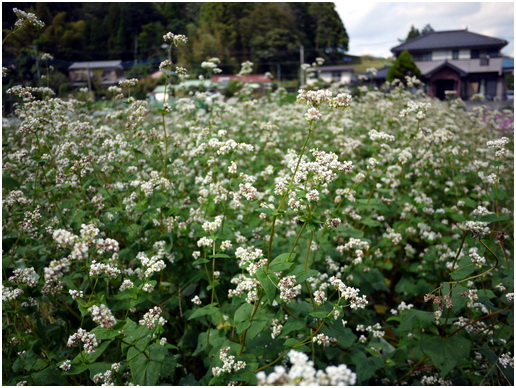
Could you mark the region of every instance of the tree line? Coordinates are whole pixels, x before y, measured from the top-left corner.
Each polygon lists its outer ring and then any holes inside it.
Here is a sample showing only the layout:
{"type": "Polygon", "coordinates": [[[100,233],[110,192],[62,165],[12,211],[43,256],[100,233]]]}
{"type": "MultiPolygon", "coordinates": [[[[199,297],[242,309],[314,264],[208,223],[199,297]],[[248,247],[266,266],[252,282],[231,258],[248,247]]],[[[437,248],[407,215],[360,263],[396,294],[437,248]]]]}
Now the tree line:
{"type": "Polygon", "coordinates": [[[285,76],[297,74],[300,60],[300,47],[303,46],[304,60],[310,63],[317,57],[323,57],[328,64],[341,63],[343,55],[348,49],[349,37],[333,3],[186,3],[168,2],[138,3],[126,2],[100,3],[96,2],[70,3],[7,3],[3,2],[3,35],[17,20],[11,8],[16,8],[35,13],[46,25],[44,29],[38,31],[28,28],[16,34],[3,49],[4,66],[10,65],[20,79],[27,79],[33,72],[35,53],[48,52],[56,58],[53,65],[62,67],[76,61],[108,60],[117,59],[139,64],[165,57],[166,53],[162,36],[169,31],[190,37],[187,45],[173,53],[175,62],[193,69],[208,58],[220,57],[222,70],[227,74],[237,72],[242,62],[249,61],[255,63],[255,72],[276,72],[276,64],[282,63],[281,73],[285,76]]]}

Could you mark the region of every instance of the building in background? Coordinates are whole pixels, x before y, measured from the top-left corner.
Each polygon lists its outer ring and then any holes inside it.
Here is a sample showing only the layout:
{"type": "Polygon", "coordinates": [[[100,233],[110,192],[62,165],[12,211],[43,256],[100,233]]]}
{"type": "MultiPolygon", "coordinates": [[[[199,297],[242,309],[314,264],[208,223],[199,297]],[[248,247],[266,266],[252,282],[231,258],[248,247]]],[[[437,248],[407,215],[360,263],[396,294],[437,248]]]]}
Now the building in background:
{"type": "Polygon", "coordinates": [[[123,66],[121,60],[111,60],[107,61],[76,62],[68,67],[70,82],[71,86],[86,86],[91,90],[93,85],[97,85],[103,87],[108,87],[113,85],[117,85],[119,81],[125,79],[123,66]]]}
{"type": "Polygon", "coordinates": [[[407,41],[391,49],[396,58],[404,49],[409,52],[423,76],[429,96],[444,99],[447,91],[454,91],[456,96],[466,100],[479,93],[489,100],[503,100],[506,95],[506,87],[502,56],[500,50],[509,43],[505,40],[486,36],[471,32],[466,29],[464,30],[438,31],[430,32],[407,41]]]}

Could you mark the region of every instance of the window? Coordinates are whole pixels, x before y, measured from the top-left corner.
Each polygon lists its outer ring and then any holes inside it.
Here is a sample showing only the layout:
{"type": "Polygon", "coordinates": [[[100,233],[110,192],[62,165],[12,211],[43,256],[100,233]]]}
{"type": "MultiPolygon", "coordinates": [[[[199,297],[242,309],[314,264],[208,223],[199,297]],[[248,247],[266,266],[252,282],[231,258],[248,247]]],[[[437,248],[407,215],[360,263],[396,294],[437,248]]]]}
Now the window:
{"type": "Polygon", "coordinates": [[[488,66],[489,64],[489,57],[488,55],[483,53],[483,54],[480,55],[480,65],[483,66],[488,66]]]}
{"type": "Polygon", "coordinates": [[[332,71],[332,82],[340,82],[341,80],[341,72],[339,71],[332,71]]]}
{"type": "Polygon", "coordinates": [[[452,50],[452,59],[459,59],[459,50],[452,50]]]}
{"type": "Polygon", "coordinates": [[[478,50],[471,50],[471,59],[478,59],[480,56],[480,51],[478,50]]]}

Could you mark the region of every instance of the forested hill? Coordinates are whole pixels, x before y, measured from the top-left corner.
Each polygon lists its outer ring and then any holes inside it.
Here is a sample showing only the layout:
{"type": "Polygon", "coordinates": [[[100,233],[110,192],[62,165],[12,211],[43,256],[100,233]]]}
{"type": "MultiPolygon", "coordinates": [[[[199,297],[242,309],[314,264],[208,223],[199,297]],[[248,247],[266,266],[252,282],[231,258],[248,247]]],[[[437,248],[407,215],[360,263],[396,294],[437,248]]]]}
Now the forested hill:
{"type": "Polygon", "coordinates": [[[48,52],[59,60],[72,61],[119,59],[144,63],[150,59],[164,56],[162,35],[169,31],[187,35],[190,41],[185,49],[177,53],[180,62],[192,67],[213,56],[220,57],[224,72],[236,71],[242,61],[249,60],[255,63],[257,71],[266,71],[274,69],[277,63],[299,67],[300,47],[303,46],[305,62],[311,62],[317,57],[323,57],[330,63],[338,63],[348,48],[348,35],[332,3],[179,3],[175,2],[159,3],[100,3],[96,2],[72,3],[7,3],[3,2],[3,29],[9,29],[16,20],[12,7],[35,13],[47,25],[41,32],[28,28],[16,34],[4,50],[4,60],[29,54],[36,47],[39,52],[48,52]]]}

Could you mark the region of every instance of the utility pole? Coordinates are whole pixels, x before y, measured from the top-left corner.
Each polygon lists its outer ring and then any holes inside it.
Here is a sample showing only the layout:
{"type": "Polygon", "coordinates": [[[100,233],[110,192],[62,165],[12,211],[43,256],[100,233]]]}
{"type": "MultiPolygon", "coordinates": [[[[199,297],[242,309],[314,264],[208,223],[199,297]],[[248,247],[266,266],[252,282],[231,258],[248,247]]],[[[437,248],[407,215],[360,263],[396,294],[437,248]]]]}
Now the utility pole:
{"type": "Polygon", "coordinates": [[[39,59],[38,55],[37,46],[35,45],[31,46],[33,47],[35,53],[35,57],[37,70],[37,77],[39,81],[41,78],[40,68],[39,63],[39,59]]]}
{"type": "Polygon", "coordinates": [[[87,74],[88,88],[90,92],[92,89],[91,79],[90,70],[90,62],[87,62],[87,74]]]}
{"type": "Polygon", "coordinates": [[[303,87],[304,85],[304,71],[303,67],[304,61],[304,46],[301,45],[300,48],[300,86],[303,87]]]}

